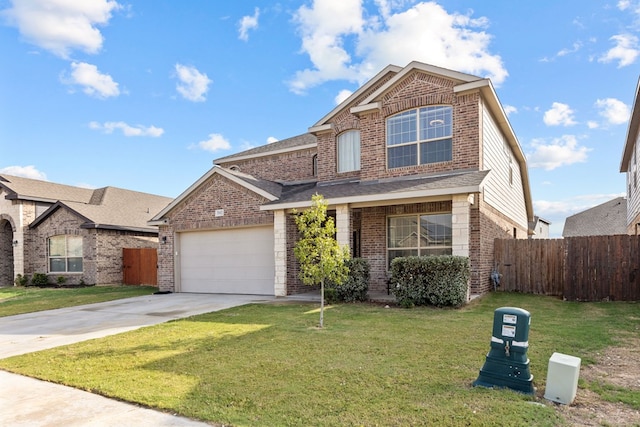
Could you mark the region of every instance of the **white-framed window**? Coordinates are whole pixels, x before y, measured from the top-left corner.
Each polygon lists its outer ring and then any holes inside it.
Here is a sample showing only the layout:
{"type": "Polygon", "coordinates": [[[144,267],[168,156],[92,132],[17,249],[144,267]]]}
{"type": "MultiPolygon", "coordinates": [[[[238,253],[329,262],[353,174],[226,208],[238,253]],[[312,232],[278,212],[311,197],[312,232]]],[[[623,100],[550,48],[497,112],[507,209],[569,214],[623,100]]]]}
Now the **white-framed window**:
{"type": "Polygon", "coordinates": [[[387,239],[388,261],[389,267],[393,258],[411,256],[438,255],[450,255],[452,251],[452,213],[436,213],[434,214],[419,214],[387,217],[387,239]]]}
{"type": "Polygon", "coordinates": [[[360,170],[360,130],[350,130],[338,135],[337,142],[337,156],[338,160],[337,171],[340,173],[360,170]]]}
{"type": "Polygon", "coordinates": [[[393,168],[448,161],[452,161],[452,106],[430,106],[406,111],[387,118],[386,122],[387,142],[387,160],[388,168],[393,168]]]}
{"type": "Polygon", "coordinates": [[[48,242],[48,258],[49,272],[83,272],[83,240],[81,236],[64,235],[50,236],[48,242]]]}

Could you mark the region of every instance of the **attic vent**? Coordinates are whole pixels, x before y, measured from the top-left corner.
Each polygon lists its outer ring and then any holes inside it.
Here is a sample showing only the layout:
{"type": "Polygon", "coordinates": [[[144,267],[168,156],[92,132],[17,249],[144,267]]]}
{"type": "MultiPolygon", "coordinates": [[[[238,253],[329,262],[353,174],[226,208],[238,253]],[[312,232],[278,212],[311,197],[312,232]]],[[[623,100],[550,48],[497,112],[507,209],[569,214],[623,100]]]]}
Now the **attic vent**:
{"type": "Polygon", "coordinates": [[[235,165],[229,167],[229,170],[233,171],[240,172],[240,170],[239,166],[235,165]]]}

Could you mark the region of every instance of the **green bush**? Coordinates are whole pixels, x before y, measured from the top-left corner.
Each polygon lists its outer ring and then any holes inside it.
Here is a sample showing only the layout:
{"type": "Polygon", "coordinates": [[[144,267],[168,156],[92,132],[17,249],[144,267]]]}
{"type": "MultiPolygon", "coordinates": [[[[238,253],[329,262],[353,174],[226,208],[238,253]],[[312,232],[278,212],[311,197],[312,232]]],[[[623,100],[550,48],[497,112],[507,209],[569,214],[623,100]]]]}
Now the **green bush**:
{"type": "Polygon", "coordinates": [[[453,306],[458,307],[467,302],[467,295],[468,281],[470,276],[469,261],[467,257],[453,256],[431,256],[396,258],[391,262],[391,289],[398,303],[404,307],[411,307],[415,305],[453,306]]]}
{"type": "Polygon", "coordinates": [[[48,276],[44,273],[34,273],[30,283],[34,286],[43,287],[48,285],[49,284],[48,280],[48,276]]]}
{"type": "Polygon", "coordinates": [[[66,282],[67,281],[66,277],[62,276],[58,276],[56,281],[59,286],[63,286],[66,282]]]}
{"type": "Polygon", "coordinates": [[[369,264],[367,260],[362,258],[353,258],[346,261],[349,272],[346,281],[340,285],[329,283],[325,290],[325,299],[329,302],[359,302],[366,301],[368,292],[370,275],[369,270],[369,264]]]}
{"type": "Polygon", "coordinates": [[[20,274],[17,274],[14,280],[15,287],[16,286],[25,287],[28,283],[28,276],[24,276],[20,274]]]}

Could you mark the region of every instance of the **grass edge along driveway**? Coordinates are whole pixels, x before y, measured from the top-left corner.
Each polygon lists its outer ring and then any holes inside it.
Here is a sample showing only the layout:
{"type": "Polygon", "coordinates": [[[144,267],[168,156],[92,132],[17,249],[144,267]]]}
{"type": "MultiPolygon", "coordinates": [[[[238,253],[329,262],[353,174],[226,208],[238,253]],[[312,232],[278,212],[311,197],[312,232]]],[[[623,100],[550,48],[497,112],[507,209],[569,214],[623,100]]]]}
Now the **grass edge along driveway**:
{"type": "Polygon", "coordinates": [[[495,292],[458,310],[420,308],[408,310],[363,304],[333,306],[326,311],[326,328],[317,330],[317,305],[294,303],[280,303],[248,305],[171,322],[113,336],[0,361],[0,368],[96,392],[108,396],[206,421],[239,426],[281,425],[320,426],[347,425],[541,425],[561,425],[564,421],[551,404],[542,398],[548,359],[554,351],[575,355],[588,364],[596,351],[635,331],[638,305],[619,303],[570,303],[547,297],[495,292]],[[489,347],[494,309],[505,306],[521,307],[531,312],[530,348],[528,353],[537,393],[531,397],[507,390],[491,390],[472,387],[489,347]]]}
{"type": "Polygon", "coordinates": [[[6,287],[0,288],[0,317],[68,307],[114,300],[152,294],[158,290],[155,286],[137,286],[115,285],[113,286],[96,286],[72,288],[48,288],[26,287],[6,287]]]}

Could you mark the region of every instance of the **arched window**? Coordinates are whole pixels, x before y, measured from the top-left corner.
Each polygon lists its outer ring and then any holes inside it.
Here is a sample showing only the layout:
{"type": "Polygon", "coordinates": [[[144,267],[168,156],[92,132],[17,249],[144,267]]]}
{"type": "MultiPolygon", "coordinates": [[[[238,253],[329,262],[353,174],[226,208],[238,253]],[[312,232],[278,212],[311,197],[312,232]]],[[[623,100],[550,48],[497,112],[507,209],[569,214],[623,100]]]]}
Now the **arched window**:
{"type": "Polygon", "coordinates": [[[452,106],[432,106],[406,111],[387,118],[387,154],[388,168],[393,168],[448,161],[452,160],[452,106]]]}
{"type": "Polygon", "coordinates": [[[340,173],[360,170],[360,130],[350,130],[339,135],[337,139],[337,171],[340,173]]]}
{"type": "Polygon", "coordinates": [[[317,177],[318,173],[318,163],[317,154],[314,154],[312,157],[312,176],[317,177]]]}
{"type": "Polygon", "coordinates": [[[81,236],[63,235],[51,236],[48,240],[48,256],[49,272],[83,272],[83,240],[81,236]]]}

